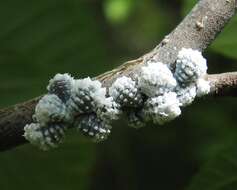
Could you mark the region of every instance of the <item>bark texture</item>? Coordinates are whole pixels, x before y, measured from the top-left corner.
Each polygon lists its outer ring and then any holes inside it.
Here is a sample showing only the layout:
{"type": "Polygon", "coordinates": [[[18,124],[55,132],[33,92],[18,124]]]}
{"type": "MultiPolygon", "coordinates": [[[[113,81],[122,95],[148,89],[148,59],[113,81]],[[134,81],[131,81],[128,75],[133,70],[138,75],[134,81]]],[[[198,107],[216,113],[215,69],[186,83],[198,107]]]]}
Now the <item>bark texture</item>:
{"type": "Polygon", "coordinates": [[[209,95],[222,96],[232,96],[236,97],[237,95],[237,72],[228,72],[230,73],[226,73],[209,75],[206,76],[207,80],[210,81],[211,87],[211,94],[209,95]]]}

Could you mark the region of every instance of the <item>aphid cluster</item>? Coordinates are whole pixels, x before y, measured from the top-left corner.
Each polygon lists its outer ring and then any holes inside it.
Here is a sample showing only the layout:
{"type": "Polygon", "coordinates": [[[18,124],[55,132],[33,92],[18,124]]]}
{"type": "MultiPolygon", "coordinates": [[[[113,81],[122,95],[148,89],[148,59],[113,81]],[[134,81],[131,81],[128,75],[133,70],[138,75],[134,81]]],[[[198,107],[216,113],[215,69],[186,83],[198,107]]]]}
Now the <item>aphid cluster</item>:
{"type": "Polygon", "coordinates": [[[124,76],[122,77],[117,79],[112,85],[109,89],[109,93],[112,98],[122,107],[134,107],[132,108],[140,107],[143,103],[143,98],[141,93],[138,89],[136,82],[131,79],[131,78],[124,76]]]}
{"type": "Polygon", "coordinates": [[[70,75],[66,74],[58,74],[52,79],[51,79],[47,88],[49,93],[42,97],[38,103],[35,108],[35,114],[33,115],[33,119],[34,123],[29,124],[25,126],[24,131],[25,129],[24,137],[28,140],[33,144],[39,146],[42,150],[47,150],[51,148],[57,147],[58,144],[62,142],[65,132],[68,127],[69,116],[67,111],[66,102],[69,100],[74,79],[70,75]]]}
{"type": "Polygon", "coordinates": [[[47,88],[49,93],[42,97],[36,106],[34,115],[33,116],[34,123],[25,126],[25,131],[24,135],[27,140],[45,150],[56,147],[61,142],[65,132],[70,127],[74,127],[81,131],[85,135],[90,137],[95,141],[100,141],[105,140],[110,133],[111,126],[110,125],[111,120],[116,119],[119,112],[111,97],[106,97],[106,89],[102,87],[100,81],[94,81],[89,78],[76,80],[67,74],[57,74],[54,78],[50,80],[48,87],[47,88]]]}
{"type": "Polygon", "coordinates": [[[80,130],[82,134],[92,138],[95,142],[105,140],[111,132],[111,121],[116,119],[120,116],[122,112],[126,113],[129,125],[136,128],[143,127],[148,120],[161,125],[178,117],[181,113],[180,107],[186,106],[192,103],[196,96],[200,97],[210,92],[210,84],[203,78],[207,71],[206,59],[204,59],[200,52],[196,50],[188,49],[183,48],[178,54],[176,62],[176,67],[173,72],[166,64],[152,60],[147,62],[145,66],[141,67],[140,74],[132,78],[124,76],[116,79],[107,92],[99,81],[88,78],[76,80],[67,74],[57,74],[54,78],[50,80],[48,87],[48,94],[43,97],[38,103],[35,109],[35,113],[33,117],[34,123],[25,126],[25,138],[34,144],[45,150],[55,147],[60,143],[65,132],[70,127],[74,127],[80,130]]]}

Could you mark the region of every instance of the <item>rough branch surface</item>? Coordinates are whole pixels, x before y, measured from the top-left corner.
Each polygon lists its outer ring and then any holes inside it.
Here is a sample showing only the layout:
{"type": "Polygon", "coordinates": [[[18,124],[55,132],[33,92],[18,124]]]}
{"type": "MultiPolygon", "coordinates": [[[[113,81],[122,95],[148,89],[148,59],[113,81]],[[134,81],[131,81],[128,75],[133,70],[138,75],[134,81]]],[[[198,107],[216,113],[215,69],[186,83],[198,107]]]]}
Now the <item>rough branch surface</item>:
{"type": "Polygon", "coordinates": [[[237,96],[237,72],[228,72],[230,73],[217,74],[207,75],[206,78],[211,84],[211,95],[220,96],[237,96]]]}
{"type": "MultiPolygon", "coordinates": [[[[187,16],[171,33],[164,38],[158,46],[149,53],[136,60],[130,61],[111,71],[105,73],[95,78],[101,81],[105,87],[109,87],[115,79],[121,76],[128,76],[132,77],[138,73],[141,66],[144,65],[147,60],[152,59],[168,64],[170,64],[174,67],[178,51],[182,48],[189,48],[196,49],[203,52],[207,46],[212,42],[225,25],[235,14],[237,6],[237,0],[200,0],[190,13],[187,16]]],[[[40,97],[31,100],[5,109],[0,110],[0,151],[7,150],[21,144],[27,143],[23,136],[23,129],[25,125],[32,122],[32,116],[35,107],[40,97]]],[[[237,73],[232,73],[209,75],[205,77],[211,82],[212,88],[212,93],[216,95],[237,95],[236,89],[237,87],[237,73]]]]}

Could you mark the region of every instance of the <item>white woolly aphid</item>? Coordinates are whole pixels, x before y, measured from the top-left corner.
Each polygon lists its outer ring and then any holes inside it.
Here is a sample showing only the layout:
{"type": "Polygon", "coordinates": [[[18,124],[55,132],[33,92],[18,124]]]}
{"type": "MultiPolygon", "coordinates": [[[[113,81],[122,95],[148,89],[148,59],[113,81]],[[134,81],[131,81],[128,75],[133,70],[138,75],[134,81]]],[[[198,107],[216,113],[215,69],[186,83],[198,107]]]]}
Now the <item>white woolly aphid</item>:
{"type": "Polygon", "coordinates": [[[77,113],[75,114],[82,113],[89,113],[94,112],[96,108],[100,107],[105,103],[106,99],[106,89],[102,87],[101,83],[99,81],[95,80],[96,81],[90,80],[92,79],[88,77],[88,78],[76,80],[75,81],[72,91],[72,94],[70,99],[68,103],[69,108],[71,108],[71,111],[77,113]]]}
{"type": "Polygon", "coordinates": [[[63,102],[66,102],[70,97],[72,88],[74,84],[74,78],[69,75],[70,74],[64,73],[66,74],[57,74],[53,77],[55,78],[50,79],[49,83],[47,87],[47,89],[50,94],[54,94],[58,96],[63,102]]]}
{"type": "Polygon", "coordinates": [[[99,118],[98,118],[96,114],[90,114],[82,117],[78,120],[76,119],[73,124],[73,125],[81,131],[84,135],[92,138],[95,142],[99,142],[107,139],[107,138],[110,133],[111,126],[99,118]]]}
{"type": "Polygon", "coordinates": [[[147,95],[149,97],[153,97],[164,94],[165,93],[173,90],[177,84],[175,78],[174,78],[172,73],[168,67],[168,66],[160,62],[156,62],[150,61],[147,65],[141,68],[141,73],[138,79],[138,85],[143,93],[147,95]]]}
{"type": "Polygon", "coordinates": [[[154,123],[157,123],[161,125],[178,117],[181,113],[179,100],[177,98],[176,93],[172,92],[168,92],[161,96],[150,98],[147,100],[144,108],[143,111],[145,118],[149,120],[151,119],[154,123]]]}
{"type": "Polygon", "coordinates": [[[210,82],[203,79],[198,79],[196,83],[197,89],[197,97],[200,97],[208,94],[210,91],[211,85],[210,87],[210,82]]]}
{"type": "Polygon", "coordinates": [[[184,106],[183,107],[191,104],[194,100],[197,94],[197,90],[195,84],[192,84],[186,87],[178,86],[176,89],[177,97],[180,103],[180,106],[184,106]]]}
{"type": "Polygon", "coordinates": [[[112,96],[115,101],[123,107],[139,107],[142,105],[143,101],[143,99],[141,93],[139,92],[135,81],[134,82],[131,78],[124,76],[119,78],[112,84],[113,85],[109,88],[109,92],[110,96],[112,96]]]}
{"type": "Polygon", "coordinates": [[[92,97],[96,104],[98,106],[104,103],[104,101],[106,97],[106,88],[103,88],[101,82],[97,80],[91,80],[91,78],[90,77],[86,77],[88,78],[78,80],[76,81],[74,89],[75,90],[74,92],[78,90],[81,91],[89,92],[89,95],[92,97]]]}
{"type": "Polygon", "coordinates": [[[98,117],[104,120],[111,120],[116,119],[119,113],[117,106],[112,97],[106,97],[106,88],[103,88],[101,83],[97,80],[93,81],[89,77],[84,79],[76,80],[72,91],[72,95],[67,105],[68,105],[69,109],[73,114],[90,113],[96,113],[98,117]]]}
{"type": "Polygon", "coordinates": [[[65,135],[65,130],[68,128],[63,124],[58,123],[60,124],[54,123],[56,124],[50,124],[46,126],[42,126],[38,123],[33,123],[26,125],[24,128],[24,137],[30,142],[36,146],[43,150],[49,150],[49,149],[58,147],[59,146],[57,145],[61,143],[63,138],[65,135]]]}
{"type": "Polygon", "coordinates": [[[183,49],[179,51],[178,56],[176,62],[176,69],[174,75],[177,80],[182,84],[182,83],[185,84],[194,82],[199,78],[206,74],[207,70],[207,65],[206,60],[198,50],[197,50],[182,48],[183,49]]]}
{"type": "Polygon", "coordinates": [[[40,124],[38,123],[32,123],[30,124],[25,126],[24,129],[24,137],[32,144],[36,146],[45,151],[50,149],[51,148],[56,148],[58,144],[52,143],[51,138],[47,137],[48,138],[45,138],[43,133],[42,133],[40,124]]]}
{"type": "Polygon", "coordinates": [[[112,97],[109,97],[105,99],[102,106],[101,106],[96,109],[96,113],[98,117],[99,118],[105,122],[107,123],[111,123],[112,120],[116,120],[118,119],[120,114],[121,114],[120,106],[114,101],[112,97]]]}
{"type": "Polygon", "coordinates": [[[44,143],[42,143],[43,141],[43,134],[37,129],[40,129],[40,124],[38,123],[30,123],[32,124],[28,124],[24,127],[24,131],[25,131],[23,136],[32,144],[37,146],[41,148],[41,149],[45,149],[46,148],[44,143]]]}
{"type": "Polygon", "coordinates": [[[66,107],[65,105],[59,97],[53,94],[48,94],[50,95],[46,95],[41,98],[36,106],[35,111],[34,117],[38,123],[39,122],[42,125],[44,125],[48,123],[56,122],[60,122],[66,119],[67,116],[66,111],[66,107]]]}

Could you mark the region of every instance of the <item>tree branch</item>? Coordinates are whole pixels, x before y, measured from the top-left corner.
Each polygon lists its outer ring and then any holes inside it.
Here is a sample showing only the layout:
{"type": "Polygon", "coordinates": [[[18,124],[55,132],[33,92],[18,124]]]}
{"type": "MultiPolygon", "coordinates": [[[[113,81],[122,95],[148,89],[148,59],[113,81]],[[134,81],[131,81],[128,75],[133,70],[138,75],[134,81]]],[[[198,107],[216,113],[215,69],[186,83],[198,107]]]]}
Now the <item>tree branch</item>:
{"type": "Polygon", "coordinates": [[[207,75],[206,78],[209,82],[210,80],[211,88],[211,95],[220,96],[237,96],[237,72],[228,72],[230,73],[215,74],[211,75],[207,75]]]}
{"type": "MultiPolygon", "coordinates": [[[[166,36],[156,48],[149,53],[136,60],[130,61],[111,71],[105,73],[95,78],[101,81],[104,87],[109,87],[115,79],[121,76],[129,76],[133,78],[135,75],[139,74],[139,69],[147,60],[152,59],[174,66],[178,51],[179,51],[183,48],[190,48],[202,51],[214,40],[217,35],[233,16],[235,14],[237,5],[237,0],[200,0],[197,4],[181,23],[170,34],[166,36]]],[[[23,129],[25,125],[32,122],[32,114],[34,113],[34,109],[40,97],[31,100],[5,109],[0,110],[0,151],[7,150],[21,144],[27,143],[23,136],[24,131],[23,129]]],[[[207,79],[211,81],[212,87],[212,92],[217,95],[222,93],[222,96],[226,88],[233,89],[237,86],[237,73],[225,73],[227,74],[213,75],[207,75],[207,79]]]]}

